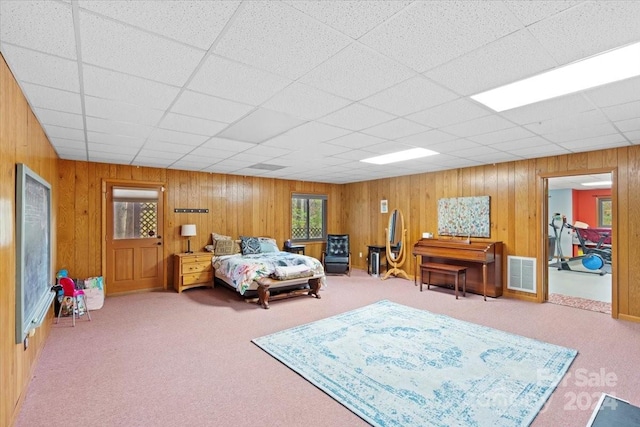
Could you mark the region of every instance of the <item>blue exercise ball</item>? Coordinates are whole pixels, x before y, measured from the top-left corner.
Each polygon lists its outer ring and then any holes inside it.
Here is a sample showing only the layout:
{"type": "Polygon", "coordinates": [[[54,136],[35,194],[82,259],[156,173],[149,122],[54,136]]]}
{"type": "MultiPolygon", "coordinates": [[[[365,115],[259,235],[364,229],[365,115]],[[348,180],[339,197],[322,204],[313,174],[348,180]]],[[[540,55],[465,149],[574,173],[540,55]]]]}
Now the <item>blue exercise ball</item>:
{"type": "Polygon", "coordinates": [[[588,255],[582,259],[582,263],[585,268],[591,270],[597,270],[601,269],[604,265],[604,261],[601,256],[600,256],[596,254],[591,254],[589,255],[588,255]]]}

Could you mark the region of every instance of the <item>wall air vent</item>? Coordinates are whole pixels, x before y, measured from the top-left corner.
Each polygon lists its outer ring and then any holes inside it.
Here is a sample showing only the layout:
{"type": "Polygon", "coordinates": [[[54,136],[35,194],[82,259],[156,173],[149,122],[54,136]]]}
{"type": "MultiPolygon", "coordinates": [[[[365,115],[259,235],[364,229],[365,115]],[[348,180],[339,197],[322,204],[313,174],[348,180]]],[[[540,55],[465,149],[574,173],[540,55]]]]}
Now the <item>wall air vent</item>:
{"type": "Polygon", "coordinates": [[[510,289],[536,294],[536,259],[534,258],[512,256],[508,256],[508,267],[507,288],[510,289]]]}

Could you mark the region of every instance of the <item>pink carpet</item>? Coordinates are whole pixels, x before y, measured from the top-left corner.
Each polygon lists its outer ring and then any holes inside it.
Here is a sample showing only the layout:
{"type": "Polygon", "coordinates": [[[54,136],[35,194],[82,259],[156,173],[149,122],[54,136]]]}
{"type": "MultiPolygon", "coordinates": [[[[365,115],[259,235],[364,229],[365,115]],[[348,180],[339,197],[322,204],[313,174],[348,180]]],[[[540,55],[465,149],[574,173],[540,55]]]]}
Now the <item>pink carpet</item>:
{"type": "Polygon", "coordinates": [[[481,296],[471,294],[456,300],[451,291],[438,288],[422,292],[410,281],[394,278],[382,281],[355,270],[352,276],[331,276],[320,300],[304,297],[273,302],[269,311],[244,302],[228,289],[192,289],[179,294],[172,292],[145,293],[107,298],[102,309],[91,313],[93,321],[79,320],[73,329],[67,317],[53,328],[26,393],[15,427],[96,425],[103,426],[363,426],[367,424],[327,395],[252,344],[250,339],[357,308],[384,299],[575,349],[580,351],[567,376],[534,421],[532,426],[584,426],[601,392],[612,394],[640,406],[639,348],[640,324],[616,320],[605,314],[550,304],[536,304],[501,298],[483,301],[481,296]]]}

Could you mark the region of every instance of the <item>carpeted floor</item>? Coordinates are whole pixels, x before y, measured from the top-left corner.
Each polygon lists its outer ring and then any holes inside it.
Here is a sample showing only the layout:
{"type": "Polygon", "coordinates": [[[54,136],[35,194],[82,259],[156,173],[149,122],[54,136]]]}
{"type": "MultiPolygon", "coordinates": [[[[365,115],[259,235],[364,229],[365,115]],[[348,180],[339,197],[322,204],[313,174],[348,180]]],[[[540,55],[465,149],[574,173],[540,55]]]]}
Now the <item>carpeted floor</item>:
{"type": "Polygon", "coordinates": [[[613,319],[600,313],[552,304],[539,304],[502,298],[482,300],[482,296],[469,294],[456,300],[451,291],[442,289],[420,292],[411,281],[394,278],[382,281],[356,269],[351,276],[331,276],[320,300],[304,297],[273,302],[269,311],[244,302],[232,291],[222,288],[196,288],[179,294],[172,291],[145,293],[106,298],[103,308],[91,313],[92,322],[81,319],[73,329],[69,318],[54,326],[35,366],[14,427],[135,426],[273,426],[284,427],[367,426],[366,422],[252,343],[252,339],[356,309],[384,299],[400,304],[578,350],[578,354],[565,377],[531,425],[536,426],[585,426],[602,391],[640,406],[640,352],[638,346],[640,324],[613,319]]]}
{"type": "Polygon", "coordinates": [[[548,302],[555,304],[576,308],[598,312],[609,314],[611,314],[611,303],[602,302],[583,298],[551,293],[549,295],[548,302]]]}

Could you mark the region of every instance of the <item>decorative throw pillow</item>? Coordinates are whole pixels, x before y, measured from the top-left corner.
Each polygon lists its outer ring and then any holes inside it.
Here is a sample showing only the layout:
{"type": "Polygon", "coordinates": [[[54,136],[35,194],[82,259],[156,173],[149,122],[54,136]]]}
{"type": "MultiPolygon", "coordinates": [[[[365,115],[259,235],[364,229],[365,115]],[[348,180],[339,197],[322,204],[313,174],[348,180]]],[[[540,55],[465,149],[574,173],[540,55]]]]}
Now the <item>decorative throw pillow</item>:
{"type": "Polygon", "coordinates": [[[257,254],[261,253],[260,250],[260,243],[257,237],[249,237],[241,236],[240,241],[241,239],[241,249],[243,255],[253,254],[257,254]]]}
{"type": "Polygon", "coordinates": [[[215,255],[220,255],[218,256],[226,255],[230,255],[234,254],[234,241],[230,239],[221,239],[216,242],[215,251],[215,255]]]}
{"type": "Polygon", "coordinates": [[[262,237],[258,237],[258,241],[259,239],[261,253],[278,252],[279,252],[279,249],[277,245],[276,240],[272,238],[262,237]]]}

